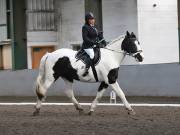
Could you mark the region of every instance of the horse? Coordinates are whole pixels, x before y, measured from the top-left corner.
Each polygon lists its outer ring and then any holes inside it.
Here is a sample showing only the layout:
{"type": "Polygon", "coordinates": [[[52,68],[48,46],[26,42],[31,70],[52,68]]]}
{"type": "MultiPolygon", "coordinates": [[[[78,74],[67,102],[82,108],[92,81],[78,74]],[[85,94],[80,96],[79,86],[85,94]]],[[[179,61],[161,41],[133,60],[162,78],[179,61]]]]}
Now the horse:
{"type": "MultiPolygon", "coordinates": [[[[36,90],[35,90],[37,97],[37,102],[35,106],[35,110],[33,113],[34,116],[39,115],[42,103],[45,99],[48,88],[57,80],[61,77],[65,83],[66,93],[68,97],[72,102],[76,109],[79,113],[83,113],[83,109],[75,97],[73,91],[73,84],[74,80],[84,82],[95,83],[97,82],[94,76],[92,68],[89,69],[89,73],[85,76],[82,75],[85,71],[85,64],[81,60],[77,60],[75,56],[77,52],[71,49],[66,48],[62,48],[55,51],[51,53],[47,53],[41,58],[39,69],[39,73],[36,82],[36,90]]],[[[110,86],[114,92],[120,97],[126,109],[130,115],[135,115],[135,112],[127,100],[123,91],[120,87],[117,81],[118,75],[118,71],[123,60],[127,55],[134,57],[137,62],[142,62],[144,58],[143,52],[140,43],[133,32],[131,34],[127,31],[125,35],[121,36],[110,42],[104,48],[100,48],[101,55],[101,59],[95,67],[98,79],[100,83],[99,87],[97,91],[97,94],[90,107],[88,114],[91,115],[94,111],[103,94],[110,86]]]]}

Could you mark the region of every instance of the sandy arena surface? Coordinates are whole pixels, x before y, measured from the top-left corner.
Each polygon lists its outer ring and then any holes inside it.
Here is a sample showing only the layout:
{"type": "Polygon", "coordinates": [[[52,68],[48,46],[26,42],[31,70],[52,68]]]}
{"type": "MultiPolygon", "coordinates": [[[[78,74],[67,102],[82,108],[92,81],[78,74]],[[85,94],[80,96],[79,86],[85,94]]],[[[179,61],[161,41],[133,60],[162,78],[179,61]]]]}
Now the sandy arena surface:
{"type": "MultiPolygon", "coordinates": [[[[180,107],[133,107],[137,114],[134,116],[129,116],[126,111],[123,107],[113,106],[115,107],[100,106],[96,109],[95,113],[91,116],[85,114],[81,115],[75,110],[73,106],[43,106],[40,116],[33,117],[32,113],[34,110],[33,106],[0,106],[0,135],[180,135],[180,107]]],[[[83,106],[87,114],[89,106],[83,106]]]]}

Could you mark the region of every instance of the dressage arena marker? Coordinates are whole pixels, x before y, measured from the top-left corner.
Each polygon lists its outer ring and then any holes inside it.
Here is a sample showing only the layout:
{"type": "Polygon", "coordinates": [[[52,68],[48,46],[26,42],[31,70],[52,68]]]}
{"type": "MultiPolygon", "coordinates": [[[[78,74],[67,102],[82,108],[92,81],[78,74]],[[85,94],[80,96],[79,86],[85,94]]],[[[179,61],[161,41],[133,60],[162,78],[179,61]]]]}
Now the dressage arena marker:
{"type": "Polygon", "coordinates": [[[117,103],[116,100],[116,93],[113,91],[111,91],[110,96],[110,101],[111,105],[112,103],[116,104],[117,103]]]}
{"type": "MultiPolygon", "coordinates": [[[[180,104],[156,104],[140,103],[133,103],[130,105],[140,107],[180,107],[180,104]]],[[[15,105],[19,106],[24,105],[35,105],[35,103],[31,102],[23,102],[21,103],[0,103],[1,107],[3,104],[3,106],[8,105],[6,106],[10,105],[8,106],[15,105]]],[[[50,105],[64,106],[73,105],[73,103],[42,103],[43,105],[52,106],[50,105]]],[[[116,104],[112,103],[114,104],[108,103],[100,103],[97,105],[102,106],[124,106],[124,104],[119,104],[121,103],[116,104]]],[[[82,105],[86,105],[90,106],[92,104],[90,103],[79,103],[82,105]]]]}

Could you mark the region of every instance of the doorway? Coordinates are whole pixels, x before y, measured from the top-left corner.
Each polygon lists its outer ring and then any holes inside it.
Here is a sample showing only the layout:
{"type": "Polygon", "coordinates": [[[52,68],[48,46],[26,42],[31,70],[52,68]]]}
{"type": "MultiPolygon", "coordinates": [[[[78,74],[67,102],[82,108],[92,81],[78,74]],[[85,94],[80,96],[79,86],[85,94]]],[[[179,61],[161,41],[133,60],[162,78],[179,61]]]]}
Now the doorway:
{"type": "Polygon", "coordinates": [[[48,52],[53,52],[55,50],[54,46],[48,46],[44,47],[32,47],[31,51],[32,49],[32,69],[38,69],[39,67],[40,61],[43,56],[44,55],[48,52]]]}

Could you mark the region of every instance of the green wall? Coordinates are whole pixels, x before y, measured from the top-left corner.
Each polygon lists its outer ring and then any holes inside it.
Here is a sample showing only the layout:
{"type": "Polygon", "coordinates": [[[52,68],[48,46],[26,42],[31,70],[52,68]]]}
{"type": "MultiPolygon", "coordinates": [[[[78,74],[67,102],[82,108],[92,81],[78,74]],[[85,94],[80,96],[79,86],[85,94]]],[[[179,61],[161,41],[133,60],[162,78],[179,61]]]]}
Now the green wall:
{"type": "Polygon", "coordinates": [[[177,0],[178,4],[178,26],[179,40],[179,64],[180,62],[180,1],[178,0],[177,0]]]}
{"type": "Polygon", "coordinates": [[[27,43],[26,38],[27,40],[26,31],[26,21],[25,6],[26,8],[25,0],[9,0],[10,7],[11,11],[10,19],[11,23],[10,26],[10,30],[12,42],[12,56],[13,68],[14,70],[19,69],[26,69],[27,67],[27,43]]]}

